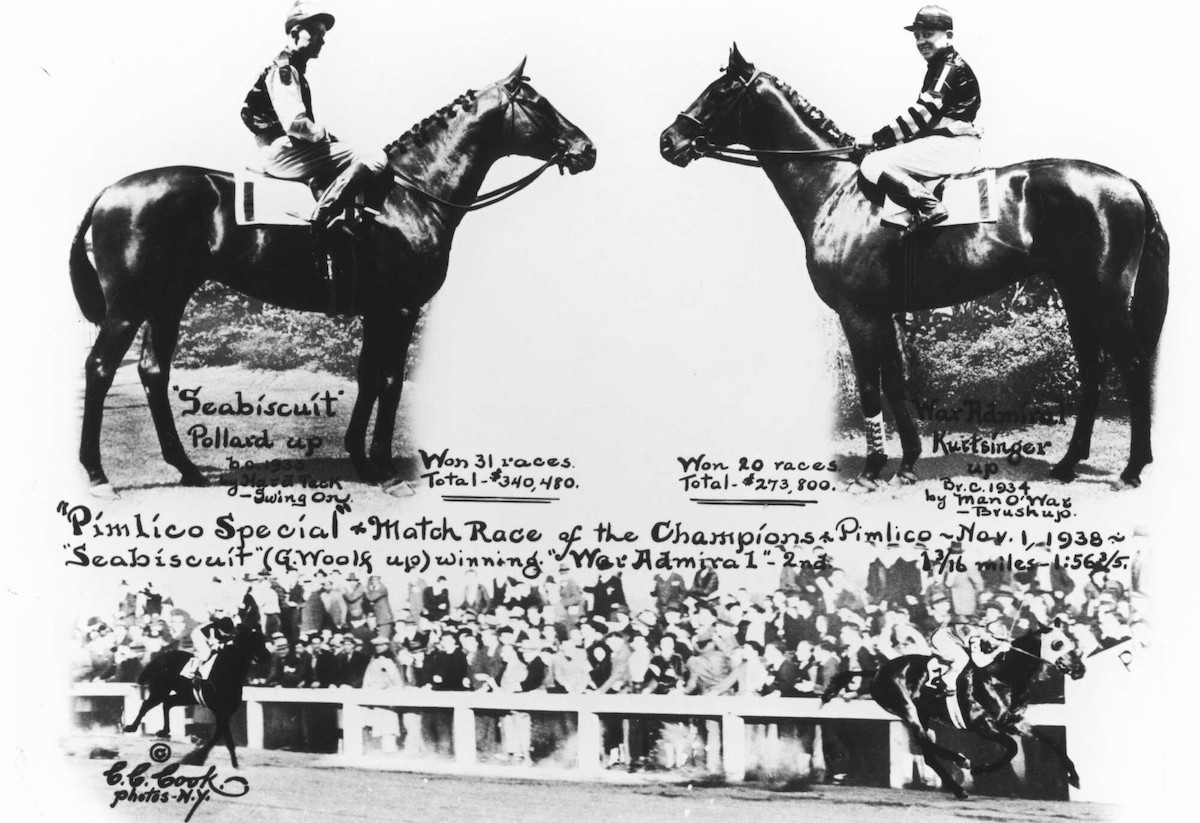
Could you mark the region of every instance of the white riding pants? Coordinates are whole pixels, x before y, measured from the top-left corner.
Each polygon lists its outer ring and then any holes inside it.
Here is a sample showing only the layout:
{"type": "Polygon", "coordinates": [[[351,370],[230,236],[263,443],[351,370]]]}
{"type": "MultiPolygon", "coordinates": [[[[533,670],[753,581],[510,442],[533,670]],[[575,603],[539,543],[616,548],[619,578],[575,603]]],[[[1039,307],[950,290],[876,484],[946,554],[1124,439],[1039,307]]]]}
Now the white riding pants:
{"type": "Polygon", "coordinates": [[[860,166],[860,172],[864,178],[876,185],[884,172],[894,173],[899,172],[921,178],[929,179],[967,172],[977,168],[981,144],[980,138],[973,136],[950,136],[932,135],[866,154],[860,166]]]}

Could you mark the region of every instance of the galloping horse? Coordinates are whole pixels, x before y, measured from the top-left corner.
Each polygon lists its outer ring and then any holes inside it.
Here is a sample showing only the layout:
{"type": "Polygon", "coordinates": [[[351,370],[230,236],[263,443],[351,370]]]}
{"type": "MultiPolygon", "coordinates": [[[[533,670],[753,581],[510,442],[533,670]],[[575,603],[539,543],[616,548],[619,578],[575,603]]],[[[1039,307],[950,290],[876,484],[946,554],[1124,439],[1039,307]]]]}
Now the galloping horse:
{"type": "Polygon", "coordinates": [[[242,689],[252,660],[264,662],[270,655],[261,629],[259,612],[253,599],[247,594],[239,612],[240,622],[230,643],[217,652],[207,679],[195,682],[180,673],[192,654],[178,649],[164,651],[149,662],[137,682],[148,691],[136,718],[124,727],[125,732],[136,732],[146,713],[161,703],[165,723],[159,736],[170,737],[169,710],[174,707],[202,704],[215,714],[214,730],[207,742],[184,757],[182,762],[195,765],[202,764],[219,737],[223,734],[233,767],[237,767],[235,743],[228,723],[242,704],[242,689]]]}
{"type": "MultiPolygon", "coordinates": [[[[747,62],[734,46],[725,72],[661,134],[662,157],[681,167],[701,156],[731,154],[729,144],[747,145],[755,159],[733,160],[762,167],[790,213],[806,244],[808,272],[818,296],[838,314],[852,355],[864,415],[869,421],[881,413],[881,387],[894,415],[903,450],[897,477],[901,483],[915,482],[914,465],[922,449],[908,394],[902,348],[894,316],[901,312],[942,307],[972,300],[1033,276],[1049,278],[1061,295],[1078,361],[1081,395],[1073,436],[1065,456],[1050,472],[1056,480],[1072,480],[1076,464],[1088,456],[1103,374],[1100,353],[1107,350],[1124,371],[1131,410],[1131,450],[1121,480],[1128,486],[1139,486],[1142,468],[1151,461],[1151,404],[1154,360],[1168,301],[1168,241],[1154,206],[1140,184],[1108,169],[1077,160],[1037,160],[996,169],[1000,219],[995,223],[943,227],[902,239],[898,231],[880,224],[881,195],[860,179],[855,165],[846,161],[854,140],[786,85],[747,62]]],[[[881,430],[868,430],[868,456],[858,483],[874,488],[887,461],[881,430]]]]}
{"type": "MultiPolygon", "coordinates": [[[[181,318],[190,296],[206,280],[216,280],[255,298],[292,309],[321,312],[327,305],[328,287],[314,264],[314,238],[306,226],[236,226],[234,184],[230,174],[194,167],[171,167],[137,173],[105,189],[90,206],[71,248],[70,273],[77,301],[86,318],[101,327],[86,363],[86,394],[79,456],[93,487],[111,490],[100,459],[100,435],[104,401],[119,364],[141,325],[146,324],[139,370],[165,461],[180,471],[183,485],[204,486],[209,482],[185,452],[175,427],[168,399],[169,372],[181,318]],[[90,226],[95,267],[87,259],[85,236],[90,226]]],[[[409,343],[421,308],[444,284],[453,235],[496,159],[513,154],[535,157],[575,173],[592,168],[597,154],[589,138],[524,81],[524,61],[509,76],[478,93],[465,93],[386,147],[390,173],[381,213],[369,237],[371,268],[361,305],[363,340],[357,371],[358,393],[343,443],[363,480],[387,483],[398,478],[392,459],[392,441],[409,343]],[[368,453],[365,433],[373,409],[377,417],[368,453]]],[[[516,191],[516,183],[500,191],[516,191]]]]}
{"type": "Polygon", "coordinates": [[[997,761],[972,767],[965,755],[938,745],[929,730],[932,721],[951,726],[945,699],[928,687],[932,678],[930,663],[935,658],[925,655],[907,655],[888,660],[874,672],[849,671],[836,674],[821,697],[824,705],[858,677],[870,678],[870,695],[881,708],[898,717],[921,749],[925,762],[938,774],[946,788],[962,799],[968,794],[938,758],[944,758],[975,774],[995,771],[1012,761],[1019,749],[1013,735],[1036,738],[1053,751],[1064,764],[1068,781],[1078,789],[1079,777],[1071,760],[1057,742],[1033,728],[1023,717],[1028,701],[1029,686],[1042,665],[1051,665],[1073,679],[1080,679],[1086,671],[1074,643],[1060,627],[1036,625],[1034,629],[1013,641],[1012,647],[983,669],[965,673],[959,678],[958,700],[968,731],[999,745],[1005,750],[997,761]]]}

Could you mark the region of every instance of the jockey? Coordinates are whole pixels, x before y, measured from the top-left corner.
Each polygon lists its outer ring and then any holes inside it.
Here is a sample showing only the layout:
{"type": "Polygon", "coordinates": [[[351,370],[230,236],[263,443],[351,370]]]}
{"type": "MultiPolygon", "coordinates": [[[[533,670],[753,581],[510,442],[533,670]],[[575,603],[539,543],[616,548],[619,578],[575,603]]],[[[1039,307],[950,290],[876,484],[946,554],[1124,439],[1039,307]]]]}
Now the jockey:
{"type": "Polygon", "coordinates": [[[181,674],[192,679],[198,679],[206,676],[217,653],[233,639],[236,633],[236,627],[232,619],[224,613],[223,609],[218,608],[210,612],[211,622],[197,627],[192,634],[194,650],[193,658],[186,664],[181,674]]]}
{"type": "Polygon", "coordinates": [[[387,155],[381,150],[365,152],[354,149],[339,141],[314,118],[310,89],[305,73],[308,61],[319,57],[327,32],[334,26],[335,18],[312,1],[297,0],[286,18],[285,25],[288,41],[283,51],[262,71],[246,97],[241,114],[242,120],[253,133],[260,148],[264,172],[274,177],[317,182],[323,185],[334,179],[321,197],[310,219],[317,229],[327,229],[368,179],[383,172],[387,165],[387,155]]]}
{"type": "Polygon", "coordinates": [[[965,690],[969,700],[974,701],[974,670],[983,669],[1011,648],[1011,635],[1004,620],[996,620],[981,627],[965,622],[962,618],[952,617],[947,623],[936,630],[930,638],[930,646],[937,660],[946,667],[934,679],[934,683],[945,695],[948,715],[955,728],[966,728],[957,697],[957,686],[960,677],[964,676],[965,690]]]}
{"type": "Polygon", "coordinates": [[[980,89],[974,73],[952,45],[953,23],[950,13],[938,6],[930,5],[919,9],[912,25],[904,27],[913,33],[919,53],[927,62],[927,69],[919,99],[894,121],[874,133],[870,139],[856,141],[856,148],[873,151],[865,156],[859,170],[867,181],[877,185],[898,204],[915,213],[906,233],[942,222],[949,217],[945,207],[913,174],[927,179],[970,171],[977,166],[981,131],[973,124],[980,105],[980,89]]]}

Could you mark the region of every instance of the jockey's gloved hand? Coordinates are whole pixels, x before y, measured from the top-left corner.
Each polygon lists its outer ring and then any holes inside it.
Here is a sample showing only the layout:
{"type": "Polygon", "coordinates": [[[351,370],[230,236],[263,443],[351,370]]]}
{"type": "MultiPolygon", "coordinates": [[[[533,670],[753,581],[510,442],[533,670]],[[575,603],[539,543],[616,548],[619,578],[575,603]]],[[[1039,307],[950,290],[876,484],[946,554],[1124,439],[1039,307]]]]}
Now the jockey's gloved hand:
{"type": "Polygon", "coordinates": [[[854,139],[854,148],[859,151],[870,151],[874,149],[874,143],[871,137],[863,138],[859,137],[854,139]]]}

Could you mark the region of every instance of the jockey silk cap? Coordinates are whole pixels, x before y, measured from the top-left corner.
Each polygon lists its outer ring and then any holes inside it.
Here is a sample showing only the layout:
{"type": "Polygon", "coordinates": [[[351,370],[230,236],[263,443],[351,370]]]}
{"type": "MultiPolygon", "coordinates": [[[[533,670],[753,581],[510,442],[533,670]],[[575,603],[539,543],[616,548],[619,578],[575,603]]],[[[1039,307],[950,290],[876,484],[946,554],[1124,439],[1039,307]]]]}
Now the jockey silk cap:
{"type": "Polygon", "coordinates": [[[912,24],[903,28],[908,31],[912,31],[916,29],[926,29],[948,31],[953,29],[953,19],[947,10],[939,6],[933,5],[928,5],[923,7],[918,11],[912,24]]]}
{"type": "Polygon", "coordinates": [[[288,14],[285,24],[285,33],[290,34],[293,28],[311,19],[321,18],[326,26],[327,31],[334,27],[335,20],[334,16],[323,9],[319,4],[305,0],[296,0],[288,14]]]}

